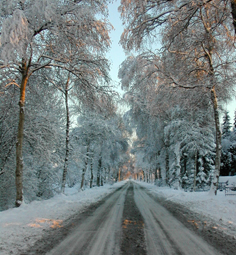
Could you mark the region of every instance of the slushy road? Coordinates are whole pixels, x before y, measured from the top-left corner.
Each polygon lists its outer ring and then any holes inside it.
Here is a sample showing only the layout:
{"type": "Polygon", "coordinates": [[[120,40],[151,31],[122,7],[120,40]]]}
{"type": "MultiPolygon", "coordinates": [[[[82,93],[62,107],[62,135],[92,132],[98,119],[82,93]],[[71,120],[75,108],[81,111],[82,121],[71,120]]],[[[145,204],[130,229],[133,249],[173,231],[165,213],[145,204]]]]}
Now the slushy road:
{"type": "Polygon", "coordinates": [[[81,255],[113,255],[125,254],[129,255],[134,254],[163,255],[217,255],[221,254],[200,237],[187,228],[162,206],[156,201],[137,183],[129,181],[122,188],[117,190],[93,211],[88,213],[82,223],[77,226],[67,237],[55,246],[52,250],[47,253],[49,255],[81,255]],[[129,207],[127,211],[125,207],[129,207]]]}

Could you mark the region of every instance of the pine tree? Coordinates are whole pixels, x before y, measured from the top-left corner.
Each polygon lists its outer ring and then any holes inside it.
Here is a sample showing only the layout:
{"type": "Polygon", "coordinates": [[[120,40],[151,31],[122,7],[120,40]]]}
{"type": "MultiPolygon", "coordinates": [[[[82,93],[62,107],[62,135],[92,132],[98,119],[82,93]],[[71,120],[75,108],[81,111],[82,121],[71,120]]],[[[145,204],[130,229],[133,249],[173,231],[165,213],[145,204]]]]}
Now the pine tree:
{"type": "Polygon", "coordinates": [[[231,175],[235,175],[236,173],[236,112],[235,110],[234,118],[233,131],[231,133],[231,144],[230,148],[231,158],[231,175]]]}
{"type": "Polygon", "coordinates": [[[230,150],[231,146],[231,126],[229,113],[226,111],[223,117],[222,132],[222,144],[221,163],[221,175],[226,176],[228,176],[231,170],[232,157],[231,154],[230,150]]]}
{"type": "Polygon", "coordinates": [[[232,125],[231,127],[229,112],[226,111],[223,117],[223,121],[222,134],[222,139],[224,139],[230,136],[231,132],[231,129],[232,125]]]}

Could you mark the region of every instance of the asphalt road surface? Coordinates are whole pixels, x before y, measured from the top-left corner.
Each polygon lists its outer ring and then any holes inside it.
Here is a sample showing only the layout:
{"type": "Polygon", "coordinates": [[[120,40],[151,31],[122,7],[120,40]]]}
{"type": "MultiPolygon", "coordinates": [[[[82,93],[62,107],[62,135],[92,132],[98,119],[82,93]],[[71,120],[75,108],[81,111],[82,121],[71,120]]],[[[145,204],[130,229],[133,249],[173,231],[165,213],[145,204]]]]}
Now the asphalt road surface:
{"type": "Polygon", "coordinates": [[[53,244],[54,248],[46,254],[51,255],[77,255],[81,254],[92,255],[108,255],[125,254],[129,255],[148,254],[152,255],[156,254],[177,255],[216,255],[221,254],[200,237],[180,223],[177,219],[155,200],[138,184],[130,181],[106,199],[97,207],[85,214],[82,222],[75,227],[71,233],[66,236],[64,240],[53,244]]]}

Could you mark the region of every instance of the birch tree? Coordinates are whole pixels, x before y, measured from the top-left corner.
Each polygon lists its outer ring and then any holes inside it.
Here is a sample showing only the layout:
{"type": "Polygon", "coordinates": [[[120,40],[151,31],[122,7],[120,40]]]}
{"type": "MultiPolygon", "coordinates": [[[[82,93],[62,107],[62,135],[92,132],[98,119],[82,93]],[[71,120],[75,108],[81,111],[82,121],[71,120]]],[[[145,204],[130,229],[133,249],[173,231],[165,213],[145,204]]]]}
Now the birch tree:
{"type": "Polygon", "coordinates": [[[0,5],[1,13],[1,55],[3,60],[1,63],[1,71],[5,68],[10,68],[17,76],[11,77],[7,80],[7,84],[16,85],[20,87],[19,114],[19,120],[16,147],[16,187],[17,191],[16,200],[16,207],[20,206],[23,200],[23,188],[22,184],[23,170],[23,137],[25,114],[25,98],[27,89],[31,76],[41,69],[49,67],[54,67],[61,68],[75,74],[80,78],[80,73],[78,69],[73,67],[69,53],[79,61],[79,56],[73,52],[68,51],[66,46],[72,43],[78,48],[82,45],[91,46],[90,42],[96,43],[92,47],[97,48],[102,44],[105,48],[109,45],[108,26],[106,21],[99,21],[94,17],[98,14],[104,15],[106,1],[58,1],[54,0],[50,1],[14,1],[2,1],[0,5]]]}
{"type": "Polygon", "coordinates": [[[169,55],[167,53],[167,61],[170,65],[166,65],[165,76],[172,86],[186,89],[190,89],[203,87],[210,96],[212,104],[215,122],[216,142],[215,175],[212,190],[216,194],[220,171],[221,137],[218,108],[218,95],[227,96],[228,87],[232,86],[232,81],[233,77],[232,73],[234,60],[229,56],[234,52],[233,45],[232,20],[230,4],[226,1],[221,1],[158,1],[153,4],[148,1],[144,3],[133,1],[130,3],[123,1],[123,9],[121,9],[124,18],[127,22],[127,28],[124,32],[121,40],[125,48],[130,49],[134,47],[139,48],[144,44],[146,39],[153,38],[160,32],[162,33],[164,49],[176,57],[175,65],[168,60],[169,55]],[[130,12],[135,9],[134,13],[130,12]],[[183,62],[185,66],[183,69],[183,62]]]}
{"type": "MultiPolygon", "coordinates": [[[[215,166],[215,174],[212,189],[216,195],[220,172],[221,142],[221,134],[219,116],[219,109],[218,104],[219,94],[223,99],[224,95],[227,97],[227,92],[230,87],[232,87],[232,82],[234,78],[233,73],[233,67],[234,59],[231,57],[234,53],[232,42],[230,35],[230,29],[227,30],[227,19],[222,12],[218,12],[218,10],[214,9],[210,6],[206,5],[195,14],[195,19],[194,23],[189,24],[189,30],[185,33],[181,33],[174,38],[170,34],[174,35],[171,31],[167,36],[173,41],[177,41],[170,46],[170,51],[178,50],[185,55],[182,57],[182,61],[191,65],[187,72],[185,67],[183,74],[188,79],[193,77],[198,79],[195,84],[199,87],[205,87],[207,93],[209,93],[213,109],[215,124],[216,151],[215,166]],[[179,40],[182,35],[182,43],[179,48],[177,40],[179,40]],[[216,24],[220,24],[220,19],[224,20],[222,26],[216,26],[216,24]],[[188,43],[188,49],[185,47],[188,43]],[[200,84],[204,81],[204,85],[200,84]],[[215,12],[219,15],[218,17],[215,12]]],[[[191,82],[185,83],[183,76],[182,79],[181,84],[191,84],[190,86],[182,86],[186,88],[192,86],[191,82]]]]}
{"type": "MultiPolygon", "coordinates": [[[[62,132],[64,120],[62,104],[61,98],[55,93],[55,89],[49,84],[42,74],[43,68],[30,84],[30,89],[27,90],[26,108],[25,115],[24,141],[23,142],[24,150],[23,154],[24,158],[24,172],[23,185],[28,188],[24,190],[24,198],[25,202],[30,202],[36,199],[48,199],[58,192],[61,178],[59,169],[62,167],[62,158],[64,150],[64,146],[61,142],[64,137],[62,132]]],[[[17,106],[19,91],[18,86],[8,86],[0,98],[1,102],[2,130],[0,155],[1,167],[3,173],[0,177],[0,205],[1,209],[6,209],[14,206],[15,196],[14,170],[15,166],[15,147],[17,124],[18,115],[17,112],[17,106]]]]}
{"type": "Polygon", "coordinates": [[[179,0],[159,0],[155,1],[149,0],[144,1],[134,0],[131,1],[127,0],[122,0],[119,9],[122,18],[126,27],[121,37],[121,42],[124,48],[129,50],[134,48],[138,49],[144,46],[147,40],[155,41],[158,40],[158,36],[163,28],[167,28],[166,23],[174,17],[181,17],[181,26],[176,30],[176,34],[187,29],[190,23],[194,21],[195,15],[200,9],[206,6],[219,10],[225,14],[221,17],[223,21],[226,16],[230,19],[230,25],[236,29],[236,5],[235,0],[197,0],[191,0],[187,1],[179,0]]]}

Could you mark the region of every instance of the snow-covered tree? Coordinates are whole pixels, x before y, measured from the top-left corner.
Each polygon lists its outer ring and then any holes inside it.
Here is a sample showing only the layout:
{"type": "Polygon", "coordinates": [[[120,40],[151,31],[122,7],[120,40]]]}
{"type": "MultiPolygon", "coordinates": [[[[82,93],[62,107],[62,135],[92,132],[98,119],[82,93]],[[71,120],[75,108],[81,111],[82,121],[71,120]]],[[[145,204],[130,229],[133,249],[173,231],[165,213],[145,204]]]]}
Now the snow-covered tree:
{"type": "Polygon", "coordinates": [[[212,191],[216,194],[220,171],[221,141],[221,135],[218,108],[218,99],[229,97],[228,88],[232,87],[234,76],[231,71],[233,71],[234,59],[230,57],[234,52],[232,41],[233,32],[232,27],[232,17],[230,14],[231,10],[229,4],[223,1],[213,0],[206,3],[205,1],[193,1],[186,3],[177,0],[173,6],[173,1],[157,1],[153,4],[148,1],[142,3],[139,1],[123,1],[121,9],[122,14],[127,26],[122,36],[121,41],[126,49],[139,48],[145,45],[145,40],[151,37],[157,33],[160,26],[164,29],[162,31],[164,49],[168,52],[166,62],[164,73],[167,81],[169,80],[170,86],[187,89],[197,89],[199,93],[206,92],[211,100],[215,122],[216,153],[215,164],[215,176],[212,187],[212,191]],[[177,61],[170,61],[169,55],[172,55],[177,61]],[[172,70],[169,69],[172,64],[172,70]],[[135,9],[134,13],[130,12],[135,9]]]}
{"type": "Polygon", "coordinates": [[[236,6],[235,1],[231,0],[231,4],[226,0],[191,0],[187,1],[177,0],[158,0],[154,1],[150,0],[143,1],[135,0],[122,0],[119,9],[122,18],[126,26],[122,35],[121,40],[123,47],[129,50],[142,48],[146,43],[148,41],[156,43],[161,30],[168,29],[168,20],[175,20],[175,17],[179,17],[181,23],[175,24],[176,34],[187,29],[195,20],[195,14],[199,12],[199,10],[206,7],[210,7],[218,11],[216,14],[220,13],[218,21],[219,22],[214,25],[219,26],[226,16],[229,18],[229,24],[233,26],[236,32],[236,6]]]}
{"type": "MultiPolygon", "coordinates": [[[[64,124],[63,109],[61,99],[52,87],[42,77],[44,76],[38,75],[31,85],[30,90],[27,91],[27,95],[26,106],[27,110],[25,112],[26,118],[25,122],[24,143],[24,175],[23,184],[26,188],[24,192],[24,198],[27,203],[36,199],[46,199],[51,197],[58,191],[61,180],[60,171],[62,164],[61,158],[64,147],[61,142],[64,137],[62,132],[64,124]]],[[[14,206],[15,194],[15,181],[14,177],[15,159],[15,142],[11,143],[11,139],[15,139],[17,127],[17,120],[16,107],[18,99],[18,87],[9,86],[1,97],[2,103],[4,102],[8,105],[1,104],[1,107],[8,106],[7,112],[2,111],[4,117],[1,122],[3,130],[2,143],[6,137],[9,142],[8,148],[4,143],[0,144],[7,150],[1,150],[0,153],[4,160],[1,165],[3,173],[0,177],[0,205],[1,209],[5,209],[14,206]]]]}
{"type": "Polygon", "coordinates": [[[233,126],[231,126],[229,113],[226,111],[223,117],[222,130],[222,139],[229,138],[231,134],[231,127],[233,126]]]}
{"type": "Polygon", "coordinates": [[[222,132],[222,151],[221,158],[222,156],[221,163],[221,175],[226,176],[228,176],[231,171],[231,166],[232,156],[230,151],[231,147],[231,128],[230,117],[228,112],[225,112],[224,117],[223,115],[222,132]]]}
{"type": "Polygon", "coordinates": [[[161,69],[163,61],[156,55],[151,52],[147,52],[134,57],[127,58],[122,64],[119,73],[123,87],[127,91],[125,98],[131,106],[131,110],[126,114],[126,118],[133,128],[136,128],[137,139],[133,145],[133,151],[136,156],[136,165],[144,171],[149,171],[152,167],[160,170],[164,183],[167,181],[171,186],[175,181],[177,188],[181,186],[182,178],[183,174],[190,175],[190,170],[197,174],[195,159],[196,152],[202,157],[213,151],[215,145],[214,138],[211,127],[213,123],[212,118],[208,118],[211,111],[209,108],[209,97],[194,90],[183,90],[168,86],[168,76],[166,71],[161,69]],[[181,159],[184,152],[188,159],[189,171],[183,171],[180,165],[181,159]]]}
{"type": "Polygon", "coordinates": [[[236,173],[236,112],[235,110],[234,118],[233,129],[231,133],[231,142],[232,142],[230,150],[232,158],[231,165],[231,175],[235,175],[236,173]]]}
{"type": "MultiPolygon", "coordinates": [[[[87,60],[80,50],[85,44],[89,51],[93,49],[104,50],[109,46],[108,25],[105,20],[99,20],[95,18],[99,15],[103,15],[106,10],[105,0],[95,1],[71,1],[59,1],[55,0],[47,1],[42,0],[38,1],[33,0],[27,1],[19,1],[11,0],[9,1],[1,1],[0,5],[1,25],[1,48],[0,48],[2,59],[0,64],[1,68],[1,72],[7,72],[13,74],[4,81],[5,85],[16,85],[20,87],[19,104],[20,108],[18,130],[16,144],[16,186],[17,190],[16,201],[16,206],[20,206],[23,200],[23,138],[25,114],[25,102],[27,87],[40,69],[51,68],[52,72],[56,68],[61,68],[68,71],[74,75],[83,83],[83,73],[81,69],[81,65],[74,65],[74,63],[80,63],[87,60]],[[71,50],[70,45],[75,47],[71,50]]],[[[82,85],[87,87],[88,83],[82,85]]]]}
{"type": "Polygon", "coordinates": [[[124,130],[121,118],[115,115],[112,115],[107,117],[102,114],[98,114],[97,112],[87,111],[78,118],[78,126],[73,131],[73,144],[76,143],[78,144],[79,151],[74,151],[75,156],[79,153],[81,160],[83,163],[81,183],[80,189],[84,189],[85,176],[90,168],[90,175],[89,179],[90,185],[91,189],[96,175],[97,179],[96,180],[97,186],[103,185],[106,180],[110,178],[109,176],[115,175],[117,170],[124,161],[126,151],[128,146],[126,138],[124,134],[124,130]],[[90,161],[90,166],[88,164],[90,161]]]}

